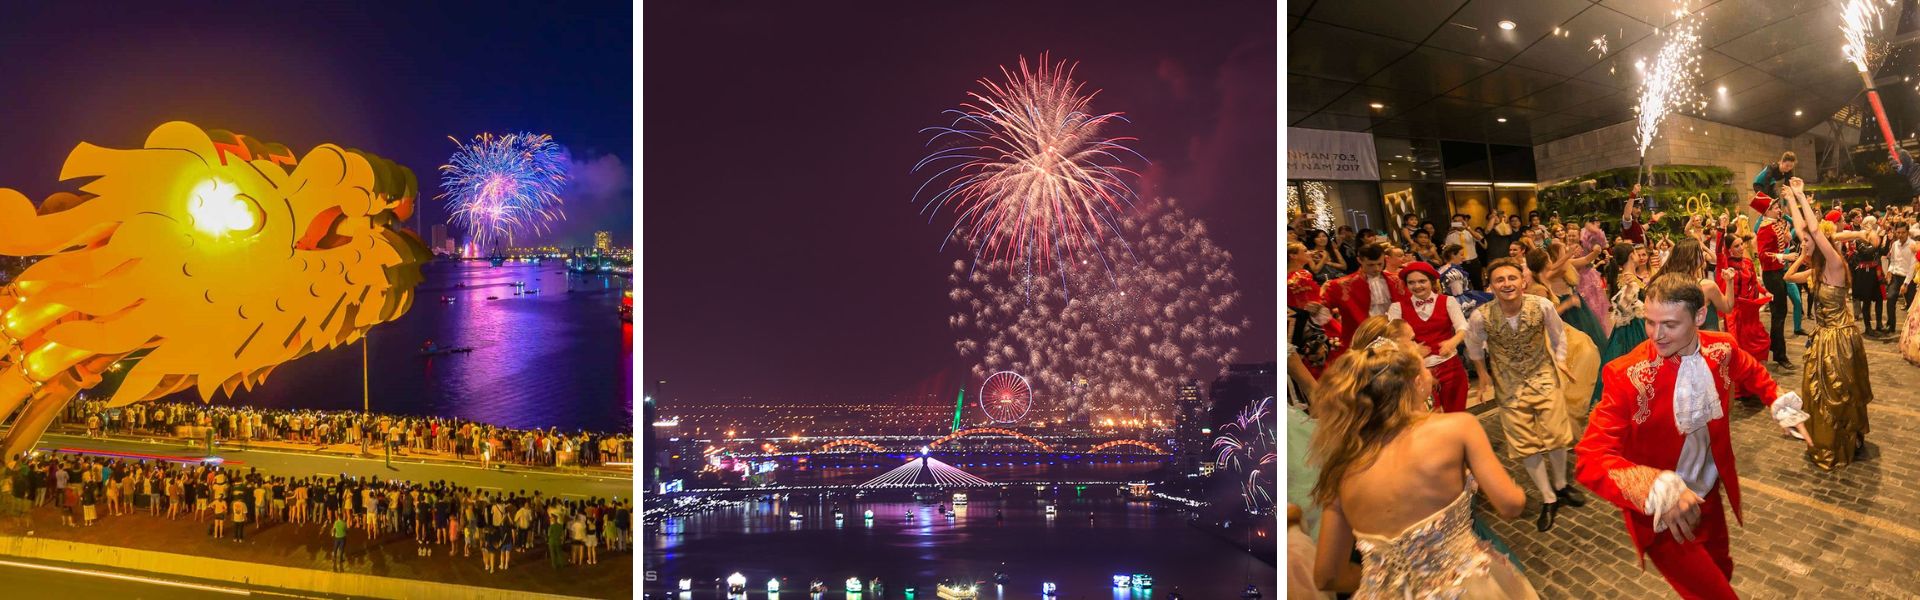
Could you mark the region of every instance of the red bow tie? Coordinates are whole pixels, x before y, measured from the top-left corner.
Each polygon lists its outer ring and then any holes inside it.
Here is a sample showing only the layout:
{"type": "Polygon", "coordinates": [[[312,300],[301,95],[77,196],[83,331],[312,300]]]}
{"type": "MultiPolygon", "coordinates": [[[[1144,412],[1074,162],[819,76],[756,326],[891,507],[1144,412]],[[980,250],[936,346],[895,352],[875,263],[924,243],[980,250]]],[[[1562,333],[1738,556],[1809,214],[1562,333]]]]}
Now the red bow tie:
{"type": "Polygon", "coordinates": [[[1435,301],[1434,299],[1422,300],[1415,299],[1414,302],[1416,308],[1422,308],[1433,305],[1435,301]]]}

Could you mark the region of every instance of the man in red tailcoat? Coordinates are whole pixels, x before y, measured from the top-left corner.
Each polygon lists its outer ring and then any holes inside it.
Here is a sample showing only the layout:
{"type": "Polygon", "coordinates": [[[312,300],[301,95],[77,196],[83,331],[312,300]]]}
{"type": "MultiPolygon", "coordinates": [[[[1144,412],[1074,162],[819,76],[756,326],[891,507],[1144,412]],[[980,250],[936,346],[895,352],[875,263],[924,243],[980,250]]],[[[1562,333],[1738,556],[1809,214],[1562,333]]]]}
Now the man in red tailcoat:
{"type": "Polygon", "coordinates": [[[1742,518],[1738,478],[1727,413],[1730,399],[1736,395],[1763,399],[1778,424],[1804,431],[1801,399],[1794,392],[1781,393],[1761,363],[1737,348],[1731,335],[1697,329],[1704,323],[1705,298],[1695,281],[1675,272],[1658,277],[1647,287],[1645,309],[1649,339],[1603,368],[1604,393],[1577,448],[1576,480],[1622,510],[1630,538],[1644,560],[1649,558],[1682,599],[1737,599],[1730,583],[1732,568],[1725,512],[1721,505],[1722,492],[1736,519],[1742,518]]]}
{"type": "Polygon", "coordinates": [[[1756,232],[1754,250],[1756,259],[1762,272],[1762,284],[1770,297],[1768,308],[1770,314],[1769,343],[1769,354],[1781,368],[1787,369],[1793,366],[1787,357],[1786,342],[1786,320],[1789,313],[1789,297],[1784,276],[1786,266],[1798,257],[1790,248],[1793,238],[1789,224],[1782,219],[1783,203],[1762,193],[1756,193],[1749,206],[1763,215],[1756,232]]]}
{"type": "Polygon", "coordinates": [[[1340,348],[1349,347],[1353,335],[1360,323],[1371,316],[1386,314],[1388,307],[1409,295],[1402,281],[1386,276],[1383,270],[1389,245],[1383,242],[1365,245],[1356,252],[1360,267],[1357,272],[1329,281],[1322,287],[1325,304],[1336,311],[1340,324],[1340,348]]]}

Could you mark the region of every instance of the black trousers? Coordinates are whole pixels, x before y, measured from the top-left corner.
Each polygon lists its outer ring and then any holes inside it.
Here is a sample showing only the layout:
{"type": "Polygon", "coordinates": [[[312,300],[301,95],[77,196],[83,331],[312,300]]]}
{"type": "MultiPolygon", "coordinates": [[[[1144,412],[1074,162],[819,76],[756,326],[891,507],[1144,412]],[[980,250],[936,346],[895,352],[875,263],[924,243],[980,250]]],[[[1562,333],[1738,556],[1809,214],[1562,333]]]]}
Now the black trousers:
{"type": "Polygon", "coordinates": [[[1786,285],[1784,278],[1784,270],[1771,270],[1762,272],[1763,286],[1773,296],[1768,306],[1771,326],[1769,330],[1770,342],[1770,350],[1774,360],[1782,362],[1787,361],[1785,330],[1790,309],[1786,285]]]}
{"type": "Polygon", "coordinates": [[[1898,317],[1899,311],[1907,306],[1911,299],[1909,292],[1906,288],[1909,282],[1907,276],[1895,274],[1891,276],[1888,288],[1888,300],[1889,304],[1885,309],[1887,317],[1884,328],[1893,329],[1898,323],[1898,317]]]}

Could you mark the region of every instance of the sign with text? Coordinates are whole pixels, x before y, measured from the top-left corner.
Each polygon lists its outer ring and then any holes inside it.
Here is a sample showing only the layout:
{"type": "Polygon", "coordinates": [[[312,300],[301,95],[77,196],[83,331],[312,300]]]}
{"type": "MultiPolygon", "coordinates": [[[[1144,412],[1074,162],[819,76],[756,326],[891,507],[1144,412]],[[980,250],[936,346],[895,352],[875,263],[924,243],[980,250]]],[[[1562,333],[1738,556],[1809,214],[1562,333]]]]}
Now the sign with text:
{"type": "Polygon", "coordinates": [[[1298,180],[1378,180],[1378,166],[1372,134],[1289,127],[1287,143],[1287,169],[1286,178],[1298,180]]]}

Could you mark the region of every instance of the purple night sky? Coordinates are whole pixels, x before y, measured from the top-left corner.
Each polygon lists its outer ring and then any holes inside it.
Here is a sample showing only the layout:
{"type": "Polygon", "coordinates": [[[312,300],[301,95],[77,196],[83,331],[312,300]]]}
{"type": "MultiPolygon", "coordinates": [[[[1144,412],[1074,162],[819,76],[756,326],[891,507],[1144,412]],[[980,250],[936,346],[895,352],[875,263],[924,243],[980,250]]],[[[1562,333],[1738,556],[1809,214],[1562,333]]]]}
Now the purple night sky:
{"type": "Polygon", "coordinates": [[[1151,161],[1140,195],[1177,197],[1190,214],[1205,219],[1216,242],[1231,252],[1250,330],[1238,339],[1242,362],[1277,358],[1276,9],[1271,3],[869,3],[856,10],[823,10],[819,3],[648,3],[644,44],[645,197],[643,382],[667,379],[666,396],[679,399],[872,400],[898,394],[951,393],[967,367],[954,351],[946,277],[961,251],[937,249],[953,217],[947,212],[930,224],[910,198],[926,176],[908,171],[927,152],[921,128],[946,122],[940,111],[959,105],[980,79],[1041,52],[1079,64],[1074,77],[1098,94],[1092,112],[1123,111],[1132,122],[1109,130],[1151,161]]]}
{"type": "Polygon", "coordinates": [[[448,135],[465,139],[483,131],[548,133],[572,151],[577,181],[563,196],[567,219],[538,241],[586,246],[595,230],[611,230],[617,244],[630,243],[632,216],[632,11],[628,2],[574,3],[559,11],[500,1],[455,3],[168,3],[37,2],[9,4],[0,25],[7,55],[0,68],[7,90],[0,97],[0,184],[38,198],[67,187],[55,180],[67,153],[82,140],[110,147],[137,147],[154,127],[168,120],[182,120],[282,143],[300,155],[322,142],[363,149],[411,167],[421,182],[425,223],[445,222],[437,169],[455,149],[448,135]]]}

